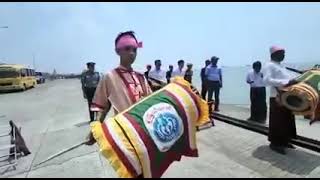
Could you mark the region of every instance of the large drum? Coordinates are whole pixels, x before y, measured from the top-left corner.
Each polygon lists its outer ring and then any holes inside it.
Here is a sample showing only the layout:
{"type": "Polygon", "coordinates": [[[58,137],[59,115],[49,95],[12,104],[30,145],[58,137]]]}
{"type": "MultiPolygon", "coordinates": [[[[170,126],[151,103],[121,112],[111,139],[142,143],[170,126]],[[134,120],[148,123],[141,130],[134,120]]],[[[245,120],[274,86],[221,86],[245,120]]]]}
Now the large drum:
{"type": "Polygon", "coordinates": [[[207,102],[201,99],[192,89],[189,83],[182,79],[176,79],[171,83],[138,102],[126,110],[107,120],[102,123],[98,122],[91,123],[92,132],[94,137],[98,143],[102,154],[108,160],[119,176],[124,178],[133,177],[137,177],[142,174],[146,178],[160,177],[172,162],[180,160],[182,156],[198,157],[196,138],[196,128],[208,122],[209,116],[207,102]]]}
{"type": "Polygon", "coordinates": [[[296,84],[282,89],[281,88],[281,92],[279,96],[279,99],[282,104],[289,109],[292,110],[295,115],[301,115],[306,116],[311,118],[309,119],[314,119],[319,118],[320,99],[320,69],[314,69],[307,71],[298,77],[296,79],[300,82],[296,84]]]}

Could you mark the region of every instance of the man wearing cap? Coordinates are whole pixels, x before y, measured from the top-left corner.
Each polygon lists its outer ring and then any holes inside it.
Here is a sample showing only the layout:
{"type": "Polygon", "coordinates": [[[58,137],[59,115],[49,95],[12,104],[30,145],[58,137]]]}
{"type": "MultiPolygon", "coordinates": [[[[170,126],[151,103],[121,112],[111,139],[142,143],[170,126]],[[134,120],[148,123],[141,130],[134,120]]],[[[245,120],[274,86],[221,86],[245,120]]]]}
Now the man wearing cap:
{"type": "Polygon", "coordinates": [[[217,63],[219,59],[218,57],[214,56],[211,59],[211,65],[210,65],[206,68],[205,75],[207,77],[208,83],[208,102],[212,101],[213,92],[215,95],[215,111],[219,111],[219,106],[220,100],[219,95],[220,97],[220,88],[222,88],[222,72],[220,68],[218,68],[217,63]]]}
{"type": "Polygon", "coordinates": [[[184,79],[190,83],[192,83],[193,69],[192,71],[193,64],[189,63],[187,65],[187,69],[185,73],[184,79]]]}
{"type": "Polygon", "coordinates": [[[87,99],[88,103],[90,118],[90,122],[94,121],[94,112],[90,110],[90,107],[98,84],[100,79],[100,76],[98,72],[95,72],[95,63],[93,62],[88,62],[87,65],[88,70],[82,73],[81,77],[81,81],[83,94],[85,99],[87,99]]]}
{"type": "Polygon", "coordinates": [[[285,148],[296,148],[290,143],[290,139],[297,137],[295,121],[295,117],[291,111],[285,107],[281,105],[279,101],[276,98],[281,88],[289,86],[297,83],[297,81],[291,78],[286,68],[281,65],[281,63],[284,59],[285,55],[285,49],[277,46],[271,46],[270,51],[271,60],[267,63],[264,69],[264,75],[263,80],[266,85],[270,87],[270,103],[269,128],[269,132],[268,139],[270,142],[270,147],[272,150],[281,154],[286,154],[285,148]]]}

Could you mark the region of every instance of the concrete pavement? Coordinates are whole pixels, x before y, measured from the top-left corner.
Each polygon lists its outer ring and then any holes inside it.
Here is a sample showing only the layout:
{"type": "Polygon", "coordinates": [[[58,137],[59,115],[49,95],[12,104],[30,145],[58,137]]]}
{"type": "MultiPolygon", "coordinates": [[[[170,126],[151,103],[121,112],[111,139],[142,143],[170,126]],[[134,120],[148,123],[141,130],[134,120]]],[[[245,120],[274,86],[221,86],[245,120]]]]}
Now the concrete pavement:
{"type": "MultiPolygon", "coordinates": [[[[0,177],[103,177],[117,177],[114,171],[106,160],[99,154],[97,146],[81,146],[81,147],[43,164],[37,167],[35,165],[49,156],[79,142],[83,141],[89,130],[87,106],[86,101],[82,98],[82,94],[79,80],[57,80],[39,86],[34,89],[24,92],[4,94],[0,94],[0,115],[6,115],[8,119],[12,119],[17,125],[22,127],[22,133],[28,146],[33,154],[26,157],[21,157],[16,170],[8,169],[0,169],[0,177]]],[[[183,157],[181,161],[173,163],[166,172],[163,177],[320,177],[320,158],[319,154],[300,148],[294,150],[290,150],[287,156],[277,154],[269,150],[267,139],[265,136],[220,122],[216,122],[216,127],[199,132],[197,136],[200,158],[191,158],[183,157]]]]}

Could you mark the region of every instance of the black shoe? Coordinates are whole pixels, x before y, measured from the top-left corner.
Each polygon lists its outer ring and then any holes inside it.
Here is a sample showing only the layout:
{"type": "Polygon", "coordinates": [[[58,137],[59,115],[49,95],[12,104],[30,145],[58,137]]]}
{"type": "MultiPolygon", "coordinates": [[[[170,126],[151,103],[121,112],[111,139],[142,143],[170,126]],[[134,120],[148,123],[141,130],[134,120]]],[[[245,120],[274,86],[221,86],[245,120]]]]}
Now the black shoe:
{"type": "Polygon", "coordinates": [[[269,146],[271,150],[272,150],[280,154],[285,155],[286,154],[285,149],[281,146],[277,146],[270,144],[270,146],[269,146]]]}
{"type": "Polygon", "coordinates": [[[297,148],[290,143],[288,143],[286,147],[291,149],[295,149],[297,148]]]}

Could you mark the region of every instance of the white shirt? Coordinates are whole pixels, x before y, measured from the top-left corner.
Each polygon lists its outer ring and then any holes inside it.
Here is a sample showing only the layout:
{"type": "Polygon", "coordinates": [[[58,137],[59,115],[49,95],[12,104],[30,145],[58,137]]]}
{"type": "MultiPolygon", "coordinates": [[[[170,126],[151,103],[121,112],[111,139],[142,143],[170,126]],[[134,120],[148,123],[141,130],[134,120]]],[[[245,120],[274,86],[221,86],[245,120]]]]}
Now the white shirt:
{"type": "Polygon", "coordinates": [[[263,74],[260,72],[256,73],[255,71],[250,71],[247,75],[247,80],[246,78],[247,83],[252,82],[254,82],[249,85],[252,87],[265,87],[265,85],[263,81],[263,74]]]}
{"type": "Polygon", "coordinates": [[[270,86],[270,97],[276,97],[278,92],[276,89],[276,87],[282,87],[286,85],[293,77],[291,77],[287,69],[284,67],[279,63],[273,61],[269,61],[265,66],[263,70],[264,77],[263,78],[264,83],[268,86],[270,86]]]}
{"type": "Polygon", "coordinates": [[[180,76],[184,77],[185,75],[185,71],[183,68],[180,72],[180,69],[178,68],[176,69],[172,72],[172,77],[179,76],[180,76]]]}
{"type": "Polygon", "coordinates": [[[160,69],[161,70],[157,70],[155,69],[151,71],[150,71],[148,75],[148,77],[150,77],[157,80],[165,82],[167,82],[166,77],[166,72],[160,69]]]}

